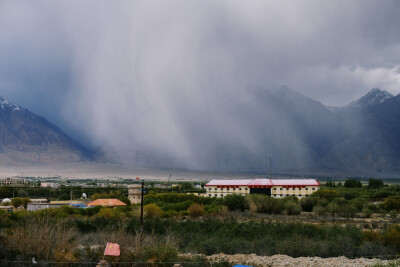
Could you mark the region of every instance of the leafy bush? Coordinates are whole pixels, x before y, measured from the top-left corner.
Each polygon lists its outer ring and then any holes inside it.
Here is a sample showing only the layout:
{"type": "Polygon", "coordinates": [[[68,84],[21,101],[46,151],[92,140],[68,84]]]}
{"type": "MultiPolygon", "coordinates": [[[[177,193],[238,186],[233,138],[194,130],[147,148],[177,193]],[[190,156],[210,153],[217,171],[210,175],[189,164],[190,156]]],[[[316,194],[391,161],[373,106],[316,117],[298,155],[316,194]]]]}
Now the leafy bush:
{"type": "Polygon", "coordinates": [[[392,197],[388,197],[384,200],[383,207],[384,209],[388,211],[393,210],[399,211],[400,209],[400,197],[398,196],[390,196],[392,197]]]}
{"type": "Polygon", "coordinates": [[[204,207],[205,211],[209,214],[216,215],[223,215],[227,213],[228,211],[227,207],[223,205],[211,204],[209,205],[205,205],[204,207]]]}
{"type": "Polygon", "coordinates": [[[383,181],[378,179],[371,179],[373,178],[369,179],[368,188],[373,189],[375,189],[383,187],[384,185],[383,181]]]}
{"type": "Polygon", "coordinates": [[[159,207],[155,204],[148,204],[144,206],[144,217],[147,218],[157,218],[161,216],[162,212],[161,208],[159,207]]]}
{"type": "Polygon", "coordinates": [[[361,182],[359,180],[353,179],[349,179],[345,181],[344,186],[344,187],[351,188],[361,188],[362,186],[361,182]]]}
{"type": "Polygon", "coordinates": [[[323,188],[322,188],[312,194],[314,197],[319,197],[320,199],[324,199],[330,201],[332,201],[335,197],[339,196],[338,192],[334,190],[323,188]]]}
{"type": "Polygon", "coordinates": [[[205,210],[203,205],[197,204],[192,204],[188,209],[189,216],[194,217],[199,217],[204,215],[205,214],[205,210]]]}
{"type": "Polygon", "coordinates": [[[306,196],[306,197],[301,198],[300,201],[301,207],[303,211],[309,212],[313,211],[314,206],[316,206],[318,202],[318,199],[315,197],[306,196]]]}
{"type": "Polygon", "coordinates": [[[287,215],[299,215],[301,212],[301,205],[297,203],[291,202],[287,202],[284,206],[284,207],[286,211],[287,215]]]}
{"type": "Polygon", "coordinates": [[[154,246],[148,246],[144,248],[144,257],[146,261],[153,263],[173,262],[177,260],[178,256],[178,251],[177,247],[169,243],[165,244],[162,244],[154,246]]]}
{"type": "Polygon", "coordinates": [[[373,213],[372,210],[367,207],[364,207],[362,210],[362,212],[365,218],[369,218],[371,217],[373,213]]]}
{"type": "Polygon", "coordinates": [[[17,208],[22,205],[22,198],[16,197],[12,199],[11,198],[11,202],[14,207],[17,208]]]}
{"type": "Polygon", "coordinates": [[[340,206],[336,208],[336,210],[341,216],[349,218],[353,218],[355,215],[357,211],[357,207],[354,204],[350,203],[344,203],[346,204],[338,205],[340,206]]]}
{"type": "Polygon", "coordinates": [[[247,209],[248,209],[248,204],[244,196],[235,194],[231,194],[233,195],[228,195],[225,197],[224,198],[224,205],[226,205],[230,211],[243,211],[247,209]]]}
{"type": "Polygon", "coordinates": [[[283,212],[284,208],[284,200],[280,199],[276,199],[265,195],[259,195],[255,194],[257,195],[248,195],[247,198],[249,207],[250,206],[254,206],[256,212],[260,213],[275,214],[279,214],[283,212]]]}
{"type": "Polygon", "coordinates": [[[318,206],[314,206],[313,211],[315,213],[320,216],[326,216],[326,215],[328,212],[328,208],[320,205],[316,205],[318,206]]]}

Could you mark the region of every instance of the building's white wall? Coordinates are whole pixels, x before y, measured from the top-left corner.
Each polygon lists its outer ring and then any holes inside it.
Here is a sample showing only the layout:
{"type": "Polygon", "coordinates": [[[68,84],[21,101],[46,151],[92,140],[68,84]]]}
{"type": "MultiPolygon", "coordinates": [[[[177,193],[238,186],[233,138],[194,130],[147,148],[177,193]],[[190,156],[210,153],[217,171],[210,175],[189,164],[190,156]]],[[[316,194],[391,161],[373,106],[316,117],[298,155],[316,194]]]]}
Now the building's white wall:
{"type": "MultiPolygon", "coordinates": [[[[318,190],[320,186],[308,186],[301,188],[289,187],[285,188],[282,186],[273,186],[271,189],[271,196],[275,198],[281,198],[289,196],[295,196],[299,198],[309,195],[318,190]]],[[[250,189],[246,186],[239,186],[239,188],[217,188],[217,186],[206,186],[206,192],[205,196],[210,197],[215,197],[219,198],[224,197],[229,194],[238,194],[245,195],[250,194],[250,189]]]]}

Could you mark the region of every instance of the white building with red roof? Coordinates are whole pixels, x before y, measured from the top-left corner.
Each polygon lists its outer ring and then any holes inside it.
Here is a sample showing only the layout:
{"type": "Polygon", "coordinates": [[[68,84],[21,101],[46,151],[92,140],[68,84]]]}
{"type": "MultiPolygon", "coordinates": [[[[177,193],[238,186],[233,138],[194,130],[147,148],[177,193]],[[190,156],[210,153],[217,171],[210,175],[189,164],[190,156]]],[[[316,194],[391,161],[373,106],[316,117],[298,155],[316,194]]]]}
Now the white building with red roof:
{"type": "Polygon", "coordinates": [[[221,198],[231,194],[238,194],[242,195],[253,194],[262,194],[276,198],[281,198],[289,196],[295,196],[299,198],[309,195],[318,190],[321,184],[315,179],[253,179],[255,180],[248,179],[243,180],[213,180],[206,184],[206,192],[205,196],[221,198]]]}

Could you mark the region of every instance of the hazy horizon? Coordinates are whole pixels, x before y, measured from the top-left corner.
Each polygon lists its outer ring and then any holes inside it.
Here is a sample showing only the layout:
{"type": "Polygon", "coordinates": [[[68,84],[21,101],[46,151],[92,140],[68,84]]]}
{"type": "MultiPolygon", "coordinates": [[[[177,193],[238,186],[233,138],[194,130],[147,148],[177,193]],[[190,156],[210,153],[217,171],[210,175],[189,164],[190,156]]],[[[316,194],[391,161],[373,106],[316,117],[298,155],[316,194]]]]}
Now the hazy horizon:
{"type": "MultiPolygon", "coordinates": [[[[348,1],[345,6],[340,2],[310,0],[302,1],[150,1],[123,1],[113,2],[97,0],[79,1],[6,1],[0,1],[0,92],[9,99],[48,119],[84,145],[92,149],[102,149],[106,154],[139,162],[147,161],[142,157],[152,157],[155,164],[176,166],[200,170],[210,168],[209,158],[227,147],[243,151],[254,157],[265,157],[275,149],[273,145],[268,145],[263,152],[260,148],[264,144],[256,129],[251,130],[252,125],[265,123],[255,119],[244,126],[240,125],[231,104],[252,108],[256,100],[247,88],[274,88],[285,86],[327,105],[346,105],[374,88],[385,90],[395,95],[400,94],[400,36],[398,32],[400,22],[398,1],[348,1]]],[[[267,107],[264,111],[286,136],[282,139],[278,133],[269,134],[287,151],[292,147],[298,147],[293,156],[294,166],[304,165],[314,158],[291,125],[278,119],[275,109],[267,107]]]]}

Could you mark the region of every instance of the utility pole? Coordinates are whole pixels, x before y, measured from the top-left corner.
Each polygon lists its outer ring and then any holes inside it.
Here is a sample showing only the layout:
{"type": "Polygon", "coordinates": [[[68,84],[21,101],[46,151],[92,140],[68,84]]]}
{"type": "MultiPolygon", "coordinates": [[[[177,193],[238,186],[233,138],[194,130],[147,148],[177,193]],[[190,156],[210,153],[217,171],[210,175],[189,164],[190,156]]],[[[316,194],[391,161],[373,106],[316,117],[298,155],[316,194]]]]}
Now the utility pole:
{"type": "Polygon", "coordinates": [[[272,177],[272,154],[270,154],[270,164],[269,168],[270,166],[269,173],[269,179],[273,178],[272,177]]]}
{"type": "Polygon", "coordinates": [[[144,194],[144,181],[142,181],[141,194],[141,214],[140,225],[142,229],[143,226],[143,210],[144,194]]]}

